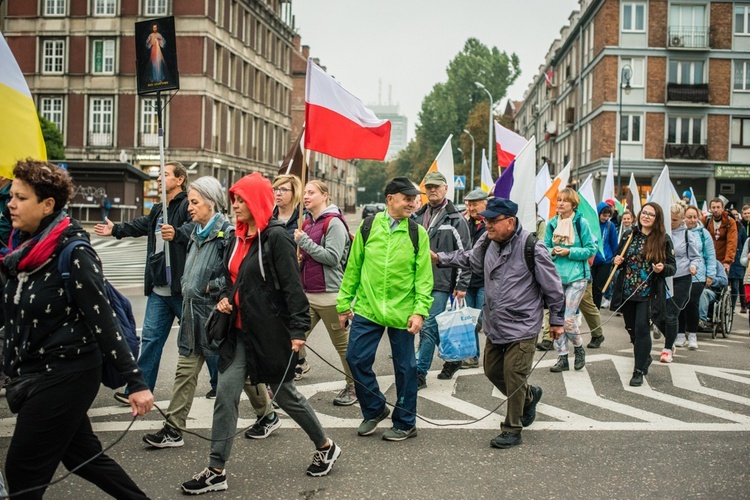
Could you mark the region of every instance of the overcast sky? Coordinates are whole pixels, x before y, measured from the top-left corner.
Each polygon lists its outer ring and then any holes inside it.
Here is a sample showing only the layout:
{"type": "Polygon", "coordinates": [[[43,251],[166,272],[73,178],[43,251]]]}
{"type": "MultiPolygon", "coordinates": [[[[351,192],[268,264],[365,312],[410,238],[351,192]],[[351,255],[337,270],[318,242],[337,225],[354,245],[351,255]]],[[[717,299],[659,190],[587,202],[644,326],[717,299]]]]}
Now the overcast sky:
{"type": "Polygon", "coordinates": [[[382,84],[381,102],[388,103],[388,88],[392,85],[392,102],[400,105],[400,112],[409,118],[409,139],[413,137],[414,127],[422,101],[436,83],[447,81],[446,69],[448,62],[461,50],[468,37],[478,38],[484,45],[519,55],[522,74],[501,101],[503,105],[508,97],[519,101],[544,59],[551,44],[559,36],[561,28],[568,23],[568,16],[580,6],[578,0],[294,0],[292,6],[302,43],[311,47],[311,56],[316,57],[342,85],[366,103],[378,103],[379,80],[382,84]]]}

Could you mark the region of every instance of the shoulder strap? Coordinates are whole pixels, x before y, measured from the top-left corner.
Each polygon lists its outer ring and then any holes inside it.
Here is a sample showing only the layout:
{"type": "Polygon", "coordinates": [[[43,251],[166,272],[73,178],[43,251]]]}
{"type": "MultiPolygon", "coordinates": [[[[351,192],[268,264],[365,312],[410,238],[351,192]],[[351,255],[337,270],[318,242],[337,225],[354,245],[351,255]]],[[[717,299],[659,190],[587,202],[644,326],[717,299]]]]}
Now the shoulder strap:
{"type": "Polygon", "coordinates": [[[414,250],[415,256],[419,251],[419,225],[412,219],[408,217],[408,230],[409,234],[414,250]]]}
{"type": "Polygon", "coordinates": [[[535,246],[538,240],[538,239],[533,233],[529,233],[526,239],[524,247],[524,255],[527,267],[529,271],[533,276],[535,272],[535,246]]]}
{"type": "Polygon", "coordinates": [[[62,277],[68,302],[73,302],[74,298],[74,293],[70,286],[71,255],[74,249],[81,246],[93,248],[90,242],[83,239],[75,240],[63,246],[58,256],[58,271],[62,277]]]}
{"type": "Polygon", "coordinates": [[[361,226],[360,231],[363,241],[363,248],[366,244],[371,231],[374,218],[374,215],[370,215],[365,218],[361,226]]]}

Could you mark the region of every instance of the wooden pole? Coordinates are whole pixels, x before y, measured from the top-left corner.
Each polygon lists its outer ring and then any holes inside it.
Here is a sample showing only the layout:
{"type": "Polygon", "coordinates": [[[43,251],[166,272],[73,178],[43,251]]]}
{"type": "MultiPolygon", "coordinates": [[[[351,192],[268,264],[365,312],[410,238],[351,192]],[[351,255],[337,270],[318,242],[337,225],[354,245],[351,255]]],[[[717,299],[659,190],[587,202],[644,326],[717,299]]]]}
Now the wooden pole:
{"type": "MultiPolygon", "coordinates": [[[[619,266],[614,266],[605,284],[602,289],[602,292],[607,289],[615,274],[619,266]]],[[[624,247],[619,257],[624,257],[625,253],[628,248],[633,236],[633,231],[631,231],[624,247]]]]}

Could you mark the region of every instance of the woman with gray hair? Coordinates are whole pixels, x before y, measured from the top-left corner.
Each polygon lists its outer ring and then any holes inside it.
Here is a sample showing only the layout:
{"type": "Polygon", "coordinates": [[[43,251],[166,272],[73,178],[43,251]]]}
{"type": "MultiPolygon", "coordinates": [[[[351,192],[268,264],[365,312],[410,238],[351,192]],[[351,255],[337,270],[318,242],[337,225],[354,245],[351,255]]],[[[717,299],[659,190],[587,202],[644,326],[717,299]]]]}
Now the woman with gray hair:
{"type": "MultiPolygon", "coordinates": [[[[209,176],[204,176],[191,183],[188,195],[188,212],[196,225],[190,236],[190,242],[182,282],[183,308],[178,337],[178,360],[169,408],[166,413],[167,419],[161,431],[143,436],[144,442],[156,448],[181,447],[184,443],[182,435],[195,393],[198,377],[204,363],[212,359],[216,364],[216,353],[210,348],[205,329],[206,320],[219,299],[219,294],[225,282],[224,271],[225,247],[234,237],[234,228],[223,213],[227,208],[225,191],[218,180],[209,176]]],[[[253,438],[264,437],[280,426],[280,420],[275,416],[265,386],[253,386],[247,383],[244,388],[258,417],[256,424],[245,436],[253,438]],[[265,419],[274,422],[271,426],[265,425],[265,419]]]]}

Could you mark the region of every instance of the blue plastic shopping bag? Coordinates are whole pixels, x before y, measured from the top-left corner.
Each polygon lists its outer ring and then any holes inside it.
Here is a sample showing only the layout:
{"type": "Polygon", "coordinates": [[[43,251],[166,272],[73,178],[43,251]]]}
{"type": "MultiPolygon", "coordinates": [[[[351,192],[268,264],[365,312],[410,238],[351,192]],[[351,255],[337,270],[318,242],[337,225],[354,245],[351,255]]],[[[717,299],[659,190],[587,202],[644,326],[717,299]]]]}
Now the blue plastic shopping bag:
{"type": "Polygon", "coordinates": [[[438,356],[445,361],[456,361],[479,356],[478,348],[475,335],[475,329],[481,310],[466,306],[465,301],[453,301],[446,310],[436,316],[440,340],[438,356]]]}

